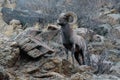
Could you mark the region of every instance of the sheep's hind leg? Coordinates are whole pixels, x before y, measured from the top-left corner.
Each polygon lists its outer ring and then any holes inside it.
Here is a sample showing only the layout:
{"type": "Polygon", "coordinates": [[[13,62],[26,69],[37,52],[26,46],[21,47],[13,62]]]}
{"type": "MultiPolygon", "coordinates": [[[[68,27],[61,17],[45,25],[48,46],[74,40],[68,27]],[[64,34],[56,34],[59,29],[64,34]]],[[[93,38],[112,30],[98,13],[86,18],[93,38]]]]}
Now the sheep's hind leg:
{"type": "Polygon", "coordinates": [[[67,49],[65,47],[66,58],[68,61],[68,58],[69,54],[67,49]]]}
{"type": "Polygon", "coordinates": [[[80,50],[80,51],[82,58],[82,64],[85,65],[85,57],[83,51],[84,50],[80,50]]]}
{"type": "Polygon", "coordinates": [[[81,64],[80,53],[79,52],[75,52],[75,54],[74,55],[76,60],[79,64],[80,66],[81,64]]]}
{"type": "Polygon", "coordinates": [[[72,55],[71,53],[72,59],[73,67],[74,65],[74,60],[75,48],[76,48],[75,45],[73,45],[72,50],[72,55]]]}

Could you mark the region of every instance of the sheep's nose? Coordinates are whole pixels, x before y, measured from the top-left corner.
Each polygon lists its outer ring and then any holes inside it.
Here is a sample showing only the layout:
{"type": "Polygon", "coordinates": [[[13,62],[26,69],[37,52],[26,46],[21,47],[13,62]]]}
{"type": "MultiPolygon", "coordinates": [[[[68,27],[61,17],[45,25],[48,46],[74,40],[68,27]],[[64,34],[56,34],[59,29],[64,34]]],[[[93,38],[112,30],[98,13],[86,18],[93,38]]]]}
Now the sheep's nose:
{"type": "Polygon", "coordinates": [[[62,25],[59,23],[57,23],[57,25],[62,25]]]}

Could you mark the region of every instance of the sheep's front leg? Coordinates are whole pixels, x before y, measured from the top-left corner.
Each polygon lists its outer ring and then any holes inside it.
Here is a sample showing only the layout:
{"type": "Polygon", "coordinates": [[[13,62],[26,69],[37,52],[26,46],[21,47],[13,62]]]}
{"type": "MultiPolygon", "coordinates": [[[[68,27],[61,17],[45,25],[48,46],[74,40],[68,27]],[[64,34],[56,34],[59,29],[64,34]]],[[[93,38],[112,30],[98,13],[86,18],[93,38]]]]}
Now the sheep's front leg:
{"type": "Polygon", "coordinates": [[[72,55],[71,53],[72,59],[72,60],[74,66],[74,60],[75,48],[76,48],[74,43],[72,49],[72,55]]]}

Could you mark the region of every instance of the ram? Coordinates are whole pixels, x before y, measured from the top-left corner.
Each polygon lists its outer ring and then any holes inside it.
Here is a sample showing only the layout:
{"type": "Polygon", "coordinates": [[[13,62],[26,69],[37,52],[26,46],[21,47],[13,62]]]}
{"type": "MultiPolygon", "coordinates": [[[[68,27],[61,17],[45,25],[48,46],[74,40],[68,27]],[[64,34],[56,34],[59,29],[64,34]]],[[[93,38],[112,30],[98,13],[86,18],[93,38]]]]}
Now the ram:
{"type": "Polygon", "coordinates": [[[85,39],[81,36],[77,35],[77,34],[72,28],[72,26],[76,23],[77,19],[77,15],[73,12],[67,12],[65,13],[61,13],[57,21],[57,24],[61,26],[62,40],[62,42],[65,48],[65,51],[67,55],[66,59],[67,58],[68,60],[68,51],[71,51],[72,52],[71,57],[72,55],[72,61],[74,65],[74,56],[76,60],[79,64],[79,65],[86,64],[88,65],[90,60],[89,55],[87,52],[87,48],[85,39]],[[71,22],[70,19],[73,19],[71,22]]]}

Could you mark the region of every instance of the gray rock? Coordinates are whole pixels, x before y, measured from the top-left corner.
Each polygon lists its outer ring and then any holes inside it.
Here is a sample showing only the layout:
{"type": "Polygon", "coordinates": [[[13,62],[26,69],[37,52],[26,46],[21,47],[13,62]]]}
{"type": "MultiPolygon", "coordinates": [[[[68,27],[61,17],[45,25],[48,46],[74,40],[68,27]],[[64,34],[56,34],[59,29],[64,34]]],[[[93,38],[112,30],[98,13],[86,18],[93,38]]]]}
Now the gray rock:
{"type": "Polygon", "coordinates": [[[47,73],[35,76],[33,77],[38,78],[45,79],[46,77],[46,79],[59,80],[67,80],[64,76],[58,73],[54,72],[49,72],[47,73]]]}
{"type": "Polygon", "coordinates": [[[49,54],[54,53],[54,50],[48,46],[45,42],[42,41],[42,36],[40,35],[41,33],[42,32],[33,28],[28,28],[30,29],[27,29],[23,32],[18,35],[15,39],[15,40],[19,45],[20,48],[24,51],[23,55],[26,54],[35,59],[36,58],[40,57],[46,54],[49,54]]]}
{"type": "Polygon", "coordinates": [[[74,31],[79,35],[81,36],[90,42],[93,41],[93,37],[95,34],[95,32],[94,31],[87,28],[76,28],[74,31]]]}
{"type": "Polygon", "coordinates": [[[5,0],[1,0],[0,3],[0,7],[3,5],[4,1],[5,0]]]}
{"type": "Polygon", "coordinates": [[[9,38],[5,37],[7,36],[1,35],[0,34],[1,39],[0,40],[0,65],[6,66],[9,67],[13,66],[16,62],[19,56],[19,48],[15,48],[10,46],[11,42],[9,42],[9,38]]]}
{"type": "Polygon", "coordinates": [[[19,56],[19,48],[13,48],[6,45],[6,47],[2,48],[0,48],[0,63],[1,65],[10,67],[14,65],[16,62],[19,56]]]}
{"type": "Polygon", "coordinates": [[[92,80],[120,80],[120,78],[116,76],[104,74],[99,76],[94,76],[92,80]]]}
{"type": "Polygon", "coordinates": [[[81,74],[77,73],[71,76],[71,80],[84,80],[84,78],[81,74]]]}
{"type": "Polygon", "coordinates": [[[120,34],[119,36],[120,32],[120,26],[116,27],[114,27],[111,31],[111,37],[113,37],[115,39],[120,39],[120,34]]]}
{"type": "Polygon", "coordinates": [[[88,72],[84,73],[81,73],[83,74],[77,73],[72,75],[70,80],[86,80],[84,79],[88,80],[92,80],[93,74],[87,73],[88,72]]]}
{"type": "Polygon", "coordinates": [[[108,16],[108,23],[110,23],[112,25],[119,24],[120,22],[120,14],[110,14],[106,15],[108,16]]]}
{"type": "Polygon", "coordinates": [[[16,0],[1,0],[0,2],[0,6],[4,7],[15,8],[16,4],[16,0]]]}
{"type": "Polygon", "coordinates": [[[90,58],[91,62],[91,65],[93,69],[92,73],[93,71],[95,74],[99,74],[108,73],[110,72],[110,69],[112,65],[112,61],[109,59],[110,55],[110,51],[106,49],[108,48],[105,47],[109,46],[103,42],[104,43],[98,42],[92,42],[94,43],[88,45],[91,45],[91,50],[89,47],[89,52],[91,56],[90,58]]]}
{"type": "Polygon", "coordinates": [[[114,62],[119,62],[120,60],[119,56],[120,58],[120,51],[116,49],[110,49],[112,50],[108,50],[109,55],[107,57],[108,59],[114,62]]]}
{"type": "Polygon", "coordinates": [[[9,76],[6,71],[1,65],[0,68],[0,80],[10,80],[9,77],[9,76]]]}
{"type": "Polygon", "coordinates": [[[43,14],[48,14],[53,18],[47,18],[47,20],[49,20],[51,22],[56,22],[57,19],[59,14],[62,12],[71,11],[75,12],[78,16],[78,22],[80,27],[83,26],[87,27],[89,26],[94,27],[92,26],[96,27],[97,27],[97,26],[99,23],[99,21],[96,21],[99,19],[96,19],[99,14],[99,8],[102,8],[104,4],[106,7],[107,8],[111,9],[112,8],[120,2],[120,1],[116,0],[104,0],[106,1],[102,0],[59,0],[61,1],[55,0],[50,0],[52,1],[46,0],[47,1],[41,0],[35,0],[37,1],[31,0],[26,1],[24,0],[17,0],[16,9],[27,10],[39,11],[43,14]]]}
{"type": "Polygon", "coordinates": [[[16,20],[14,19],[10,21],[10,25],[20,25],[21,24],[19,20],[16,20]]]}
{"type": "Polygon", "coordinates": [[[7,8],[2,8],[1,13],[2,11],[3,16],[3,20],[8,24],[9,24],[11,20],[15,19],[20,21],[22,25],[32,26],[36,24],[36,23],[40,23],[43,24],[47,21],[45,21],[45,17],[47,17],[47,15],[35,13],[36,12],[31,11],[19,10],[7,8]]]}
{"type": "MultiPolygon", "coordinates": [[[[62,58],[61,60],[58,56],[58,58],[53,58],[44,60],[43,63],[44,64],[41,64],[40,72],[42,73],[51,72],[52,71],[53,72],[61,73],[65,74],[63,73],[64,69],[62,69],[63,65],[62,64],[62,58]]],[[[69,62],[68,64],[70,64],[69,62]]]]}
{"type": "Polygon", "coordinates": [[[117,63],[113,66],[112,66],[110,70],[112,75],[114,75],[120,78],[120,62],[117,63]]]}
{"type": "Polygon", "coordinates": [[[99,26],[94,28],[94,31],[98,34],[104,36],[108,35],[108,34],[110,31],[112,27],[108,24],[101,24],[103,25],[99,25],[99,26]]]}
{"type": "Polygon", "coordinates": [[[94,35],[93,36],[93,42],[98,42],[101,43],[99,42],[104,43],[105,39],[105,37],[100,35],[96,35],[98,34],[94,35]]]}

